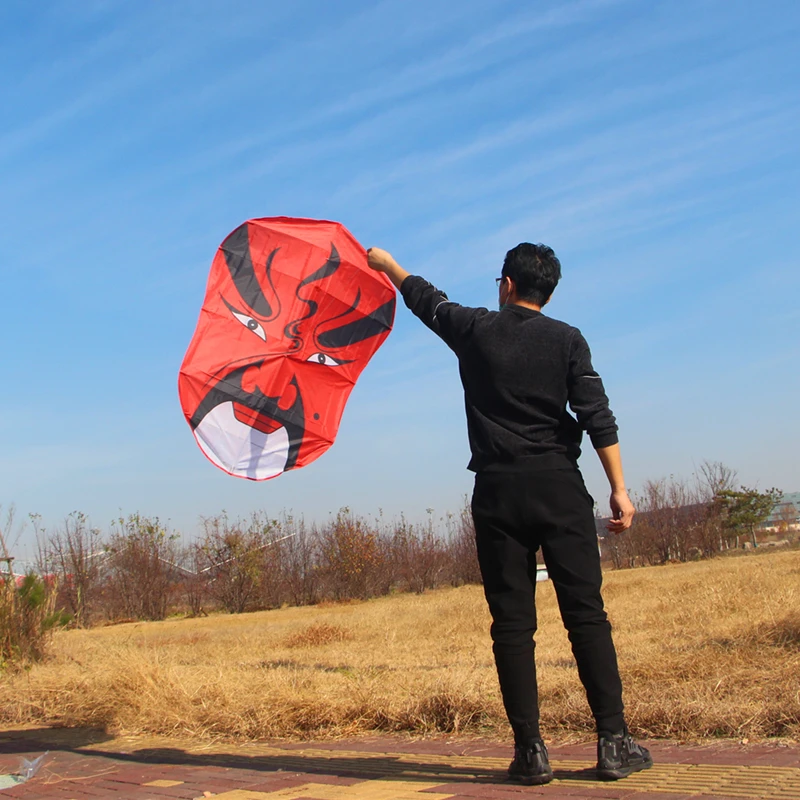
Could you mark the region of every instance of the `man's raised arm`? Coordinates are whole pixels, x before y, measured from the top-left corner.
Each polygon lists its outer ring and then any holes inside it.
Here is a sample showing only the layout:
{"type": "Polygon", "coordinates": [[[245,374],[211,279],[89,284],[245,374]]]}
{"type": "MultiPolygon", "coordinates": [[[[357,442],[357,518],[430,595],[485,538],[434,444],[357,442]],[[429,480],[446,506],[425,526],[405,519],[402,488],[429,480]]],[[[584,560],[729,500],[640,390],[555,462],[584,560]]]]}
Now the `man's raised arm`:
{"type": "Polygon", "coordinates": [[[419,276],[413,276],[400,266],[388,252],[379,248],[371,248],[367,251],[369,266],[374,270],[385,273],[401,293],[408,308],[417,317],[452,349],[457,351],[458,344],[469,329],[472,320],[476,313],[474,309],[470,309],[449,301],[446,294],[419,276]]]}

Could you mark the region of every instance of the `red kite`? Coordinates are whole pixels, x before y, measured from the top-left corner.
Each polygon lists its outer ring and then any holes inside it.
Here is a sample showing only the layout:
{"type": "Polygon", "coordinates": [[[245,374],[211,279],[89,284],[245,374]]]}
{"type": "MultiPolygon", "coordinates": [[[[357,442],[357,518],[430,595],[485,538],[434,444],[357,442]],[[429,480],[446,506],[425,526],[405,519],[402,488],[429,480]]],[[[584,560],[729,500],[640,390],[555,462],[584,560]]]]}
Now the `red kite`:
{"type": "Polygon", "coordinates": [[[212,263],[205,299],[196,329],[180,370],[178,384],[181,407],[199,446],[212,463],[233,476],[263,481],[311,463],[333,444],[349,394],[365,366],[391,331],[395,309],[395,291],[386,275],[368,269],[366,251],[342,225],[334,222],[279,217],[249,220],[234,230],[222,243],[212,263]]]}

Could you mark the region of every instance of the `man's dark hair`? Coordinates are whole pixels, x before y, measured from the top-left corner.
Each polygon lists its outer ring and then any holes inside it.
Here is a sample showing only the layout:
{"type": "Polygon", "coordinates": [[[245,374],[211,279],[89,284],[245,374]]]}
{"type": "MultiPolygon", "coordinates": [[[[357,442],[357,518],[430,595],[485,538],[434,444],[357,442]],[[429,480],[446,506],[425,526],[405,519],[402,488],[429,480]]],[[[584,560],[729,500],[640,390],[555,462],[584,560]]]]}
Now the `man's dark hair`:
{"type": "Polygon", "coordinates": [[[561,265],[552,248],[542,244],[521,243],[506,254],[502,270],[502,277],[509,277],[514,283],[519,299],[543,306],[552,294],[561,277],[561,265]]]}

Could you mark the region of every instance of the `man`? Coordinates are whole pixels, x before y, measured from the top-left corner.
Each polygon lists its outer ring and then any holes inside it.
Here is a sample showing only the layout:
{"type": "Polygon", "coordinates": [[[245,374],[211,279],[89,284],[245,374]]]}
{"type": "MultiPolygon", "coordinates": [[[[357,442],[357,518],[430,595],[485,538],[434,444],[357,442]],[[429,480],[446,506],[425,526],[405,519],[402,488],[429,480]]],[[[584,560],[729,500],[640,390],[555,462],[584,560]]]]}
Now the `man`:
{"type": "Polygon", "coordinates": [[[587,432],[609,479],[613,517],[607,526],[615,535],[629,528],[635,511],[625,488],[616,425],[600,378],[592,367],[589,348],[579,330],[541,314],[561,276],[560,263],[549,246],[522,243],[507,253],[498,283],[500,311],[461,307],[421,277],[409,275],[384,249],[368,250],[369,266],[386,274],[400,291],[409,309],[457,354],[464,391],[471,455],[469,467],[476,475],[472,504],[478,555],[486,597],[492,617],[491,635],[502,697],[515,740],[515,756],[509,768],[509,777],[528,785],[548,783],[553,776],[539,728],[539,711],[534,657],[536,552],[541,548],[598,732],[598,777],[612,781],[653,765],[650,753],[632,740],[625,723],[616,655],[601,593],[601,568],[591,499],[577,466],[582,430],[587,432]],[[568,403],[578,420],[566,411],[568,403]]]}

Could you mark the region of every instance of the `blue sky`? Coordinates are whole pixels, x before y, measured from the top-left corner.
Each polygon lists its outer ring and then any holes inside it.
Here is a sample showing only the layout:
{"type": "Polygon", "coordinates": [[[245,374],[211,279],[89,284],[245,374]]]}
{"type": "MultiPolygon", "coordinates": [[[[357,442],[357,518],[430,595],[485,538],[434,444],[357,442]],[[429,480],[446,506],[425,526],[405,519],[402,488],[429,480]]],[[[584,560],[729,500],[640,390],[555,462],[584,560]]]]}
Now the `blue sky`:
{"type": "MultiPolygon", "coordinates": [[[[494,306],[502,255],[520,241],[545,241],[561,256],[564,277],[547,312],[582,328],[619,420],[628,485],[671,474],[688,477],[703,459],[724,461],[746,483],[800,490],[798,447],[800,99],[800,6],[793,2],[566,0],[525,3],[497,0],[353,2],[29,2],[8,0],[0,8],[0,214],[3,380],[0,395],[0,505],[42,514],[49,527],[77,508],[103,528],[122,511],[161,516],[190,537],[204,514],[290,509],[316,520],[345,505],[365,514],[456,510],[471,486],[461,392],[452,354],[400,306],[395,330],[355,387],[334,447],[313,465],[264,484],[231,478],[209,464],[195,444],[177,402],[177,371],[195,327],[211,259],[224,236],[246,218],[281,214],[342,221],[365,246],[380,245],[464,304],[494,306]]],[[[605,506],[602,474],[589,451],[582,463],[590,490],[605,506]]]]}

